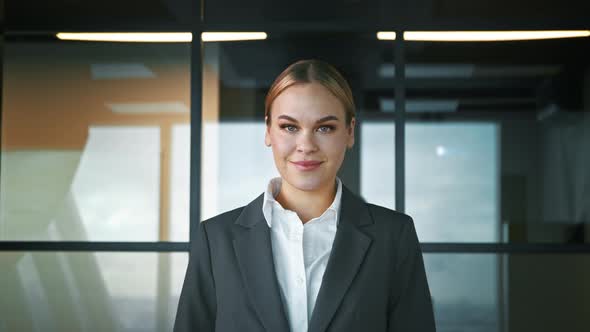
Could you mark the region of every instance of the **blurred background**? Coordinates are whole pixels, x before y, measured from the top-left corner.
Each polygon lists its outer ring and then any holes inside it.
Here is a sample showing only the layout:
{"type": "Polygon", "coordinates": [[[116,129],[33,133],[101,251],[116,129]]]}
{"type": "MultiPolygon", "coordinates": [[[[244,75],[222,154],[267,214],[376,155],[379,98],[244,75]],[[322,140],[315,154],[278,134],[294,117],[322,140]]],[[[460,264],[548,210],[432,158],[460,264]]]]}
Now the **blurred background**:
{"type": "Polygon", "coordinates": [[[0,331],[171,331],[188,259],[188,248],[197,222],[246,204],[264,191],[270,178],[277,176],[270,149],[264,145],[264,97],[273,79],[289,64],[302,58],[318,58],[334,65],[349,79],[357,105],[356,145],[347,155],[339,175],[345,185],[370,202],[411,214],[423,248],[438,332],[588,331],[590,324],[590,20],[589,1],[343,0],[312,1],[222,0],[71,1],[5,0],[0,13],[1,106],[0,111],[0,331]],[[178,33],[179,41],[146,41],[78,40],[65,40],[62,32],[178,33]],[[491,41],[481,34],[462,42],[448,31],[502,32],[491,41]],[[246,41],[233,34],[226,40],[210,32],[259,32],[261,36],[246,41]],[[578,38],[549,38],[554,31],[579,31],[578,38]],[[516,38],[508,32],[534,31],[532,36],[516,38]]]}

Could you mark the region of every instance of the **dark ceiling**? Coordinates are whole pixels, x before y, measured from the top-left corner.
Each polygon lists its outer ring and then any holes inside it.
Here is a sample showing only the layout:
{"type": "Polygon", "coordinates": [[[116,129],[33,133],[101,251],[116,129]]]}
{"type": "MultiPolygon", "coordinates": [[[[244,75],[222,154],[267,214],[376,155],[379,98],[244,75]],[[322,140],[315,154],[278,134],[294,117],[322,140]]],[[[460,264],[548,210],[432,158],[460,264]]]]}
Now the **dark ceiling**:
{"type": "Polygon", "coordinates": [[[416,29],[463,29],[467,28],[486,29],[510,28],[514,29],[533,28],[587,28],[590,21],[590,1],[582,0],[559,1],[555,0],[455,0],[451,1],[445,0],[300,0],[296,1],[280,0],[212,0],[201,3],[189,0],[111,0],[91,1],[69,0],[5,0],[6,31],[45,31],[77,29],[96,30],[145,30],[158,29],[167,30],[190,29],[191,23],[199,19],[203,8],[205,29],[249,28],[260,27],[294,30],[317,28],[344,30],[368,30],[397,28],[416,29]]]}
{"type": "MultiPolygon", "coordinates": [[[[300,58],[320,58],[332,63],[345,73],[368,109],[378,109],[380,99],[393,97],[394,73],[394,47],[392,42],[377,41],[375,31],[394,29],[414,30],[561,29],[590,29],[590,0],[567,1],[543,0],[450,1],[436,0],[395,1],[373,0],[278,1],[274,0],[211,0],[203,4],[203,17],[201,26],[201,5],[187,0],[102,1],[58,0],[8,0],[5,4],[6,38],[7,42],[56,42],[52,33],[59,31],[190,31],[194,21],[195,29],[211,31],[225,30],[268,31],[269,37],[266,41],[219,43],[222,83],[229,88],[243,86],[245,82],[253,82],[258,89],[264,90],[285,66],[300,58]]],[[[492,43],[433,43],[409,42],[405,44],[407,98],[461,99],[464,108],[473,110],[498,109],[536,110],[540,99],[566,104],[570,107],[580,107],[583,76],[589,65],[590,38],[564,40],[492,43]]],[[[107,45],[102,52],[110,52],[107,45]]],[[[98,45],[93,51],[101,52],[98,45]]]]}

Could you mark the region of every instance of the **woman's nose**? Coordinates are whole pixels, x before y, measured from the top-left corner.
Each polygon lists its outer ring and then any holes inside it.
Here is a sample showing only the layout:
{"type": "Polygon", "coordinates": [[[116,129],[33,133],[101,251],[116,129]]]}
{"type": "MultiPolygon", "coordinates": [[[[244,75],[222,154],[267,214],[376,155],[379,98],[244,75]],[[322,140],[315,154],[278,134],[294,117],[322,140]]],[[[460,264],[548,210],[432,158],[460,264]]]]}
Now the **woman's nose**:
{"type": "Polygon", "coordinates": [[[318,149],[313,132],[302,132],[299,136],[297,140],[297,150],[298,152],[307,153],[313,152],[317,150],[318,149]]]}

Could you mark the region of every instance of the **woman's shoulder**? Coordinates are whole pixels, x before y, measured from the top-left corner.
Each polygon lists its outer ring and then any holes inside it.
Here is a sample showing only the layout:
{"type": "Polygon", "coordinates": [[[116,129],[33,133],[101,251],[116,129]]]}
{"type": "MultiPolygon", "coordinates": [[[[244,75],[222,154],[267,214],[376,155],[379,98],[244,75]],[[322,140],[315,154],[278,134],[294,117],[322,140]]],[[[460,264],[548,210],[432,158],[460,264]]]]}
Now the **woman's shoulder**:
{"type": "Polygon", "coordinates": [[[366,203],[369,211],[373,219],[379,233],[383,235],[388,239],[395,238],[396,240],[401,239],[406,239],[402,241],[410,241],[417,242],[416,233],[413,218],[407,214],[385,207],[370,203],[366,203]]]}
{"type": "Polygon", "coordinates": [[[222,227],[227,226],[234,223],[235,221],[242,212],[245,206],[240,206],[242,207],[235,208],[231,210],[224,212],[202,221],[203,225],[208,228],[213,227],[222,227]]]}
{"type": "Polygon", "coordinates": [[[346,200],[343,199],[344,204],[351,204],[350,208],[343,210],[350,211],[356,209],[362,210],[361,214],[361,218],[364,218],[368,214],[375,224],[389,228],[403,228],[408,224],[413,224],[412,218],[408,215],[399,211],[369,202],[362,196],[357,193],[353,192],[345,186],[343,186],[343,197],[346,196],[346,200]]]}
{"type": "Polygon", "coordinates": [[[413,219],[408,215],[404,213],[382,206],[366,202],[365,203],[371,216],[376,223],[394,224],[403,227],[408,225],[406,224],[413,224],[413,219]]]}

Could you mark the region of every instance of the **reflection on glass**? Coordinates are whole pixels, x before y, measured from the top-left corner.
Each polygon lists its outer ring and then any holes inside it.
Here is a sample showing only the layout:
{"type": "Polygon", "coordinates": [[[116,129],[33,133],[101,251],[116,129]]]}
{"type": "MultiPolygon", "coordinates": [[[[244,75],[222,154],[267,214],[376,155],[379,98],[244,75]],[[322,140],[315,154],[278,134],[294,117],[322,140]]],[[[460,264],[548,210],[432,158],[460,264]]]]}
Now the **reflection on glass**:
{"type": "Polygon", "coordinates": [[[361,157],[361,194],[366,201],[395,210],[395,127],[394,123],[385,123],[363,122],[361,133],[361,145],[360,149],[361,157]]]}
{"type": "Polygon", "coordinates": [[[221,213],[242,206],[246,204],[264,192],[271,178],[280,176],[274,164],[271,148],[264,145],[265,123],[223,123],[219,124],[205,123],[203,130],[203,139],[206,144],[203,148],[203,157],[202,172],[203,176],[202,199],[202,221],[221,213]]]}
{"type": "Polygon", "coordinates": [[[175,126],[188,126],[190,118],[189,105],[189,65],[190,45],[177,44],[34,42],[8,42],[4,47],[2,130],[0,197],[0,240],[145,241],[165,241],[170,239],[172,224],[188,223],[188,208],[181,206],[188,203],[188,193],[180,187],[187,166],[177,163],[188,163],[188,158],[178,157],[189,152],[188,140],[178,142],[175,126]]]}
{"type": "Polygon", "coordinates": [[[494,242],[498,241],[497,184],[497,128],[493,123],[428,124],[409,123],[406,128],[407,146],[406,153],[407,211],[414,219],[420,240],[426,242],[494,242]]]}
{"type": "Polygon", "coordinates": [[[83,152],[35,151],[8,151],[2,153],[2,188],[3,194],[2,207],[3,239],[29,240],[68,240],[111,241],[157,241],[159,160],[159,129],[152,127],[91,127],[83,152]]]}
{"type": "Polygon", "coordinates": [[[0,331],[171,331],[188,257],[187,253],[177,254],[136,253],[57,253],[7,252],[0,254],[3,270],[0,276],[0,288],[2,292],[0,303],[0,331]],[[163,286],[162,281],[170,280],[173,275],[172,281],[163,286]],[[174,263],[169,265],[170,259],[174,263]]]}
{"type": "Polygon", "coordinates": [[[189,208],[190,186],[190,124],[183,125],[174,125],[172,131],[171,158],[171,167],[170,182],[171,186],[170,199],[170,241],[184,242],[189,240],[189,208]]]}
{"type": "Polygon", "coordinates": [[[70,208],[78,211],[79,220],[58,219],[55,225],[59,231],[53,240],[72,239],[81,239],[95,241],[123,241],[130,240],[157,241],[158,237],[157,221],[158,221],[159,156],[160,146],[158,127],[92,127],[89,132],[89,136],[71,186],[74,206],[70,208]],[[75,232],[72,227],[62,230],[61,227],[68,224],[78,225],[81,221],[80,233],[75,232]]]}
{"type": "Polygon", "coordinates": [[[424,254],[425,266],[434,306],[437,331],[446,332],[456,331],[475,332],[526,331],[564,331],[583,332],[587,330],[590,319],[587,313],[587,302],[590,297],[590,289],[585,286],[590,275],[590,254],[512,254],[508,255],[486,254],[434,254],[424,254]]]}
{"type": "Polygon", "coordinates": [[[419,230],[430,241],[452,241],[590,243],[590,190],[590,155],[587,151],[590,144],[590,58],[580,55],[588,53],[588,37],[547,40],[507,42],[472,42],[460,43],[408,42],[407,64],[408,82],[407,88],[408,106],[414,102],[415,108],[408,107],[407,190],[408,212],[420,214],[436,209],[438,218],[423,217],[424,223],[419,230]],[[451,137],[463,138],[461,142],[453,142],[460,153],[467,148],[465,164],[445,145],[451,137]],[[427,146],[412,124],[420,121],[432,128],[433,135],[426,132],[427,146]],[[497,128],[493,138],[491,128],[471,131],[471,125],[493,123],[497,128]],[[428,149],[432,158],[426,164],[417,154],[420,149],[428,149]],[[441,200],[424,199],[418,195],[432,192],[441,200]],[[443,179],[453,179],[445,188],[440,186],[443,179]],[[455,134],[446,129],[450,126],[458,126],[455,134]],[[441,136],[440,142],[430,139],[434,135],[441,136]],[[429,105],[419,105],[415,101],[428,101],[429,105]],[[435,230],[440,236],[427,233],[435,230]],[[419,178],[414,170],[420,170],[419,178]]]}
{"type": "Polygon", "coordinates": [[[499,332],[502,325],[499,314],[503,309],[499,294],[501,288],[498,261],[497,255],[481,254],[424,254],[424,261],[435,313],[437,331],[442,332],[460,331],[479,332],[499,332]]]}
{"type": "MultiPolygon", "coordinates": [[[[557,224],[574,226],[570,231],[576,232],[575,227],[582,228],[590,223],[590,153],[587,153],[590,146],[590,69],[586,77],[588,89],[585,113],[561,114],[554,115],[556,119],[544,125],[541,140],[543,147],[541,154],[543,166],[541,175],[543,187],[542,195],[539,199],[540,203],[541,221],[547,224],[557,224]]],[[[566,234],[565,239],[570,238],[571,242],[583,242],[583,234],[578,234],[579,240],[575,239],[576,234],[566,234]]],[[[586,241],[590,243],[590,232],[586,241]]]]}

